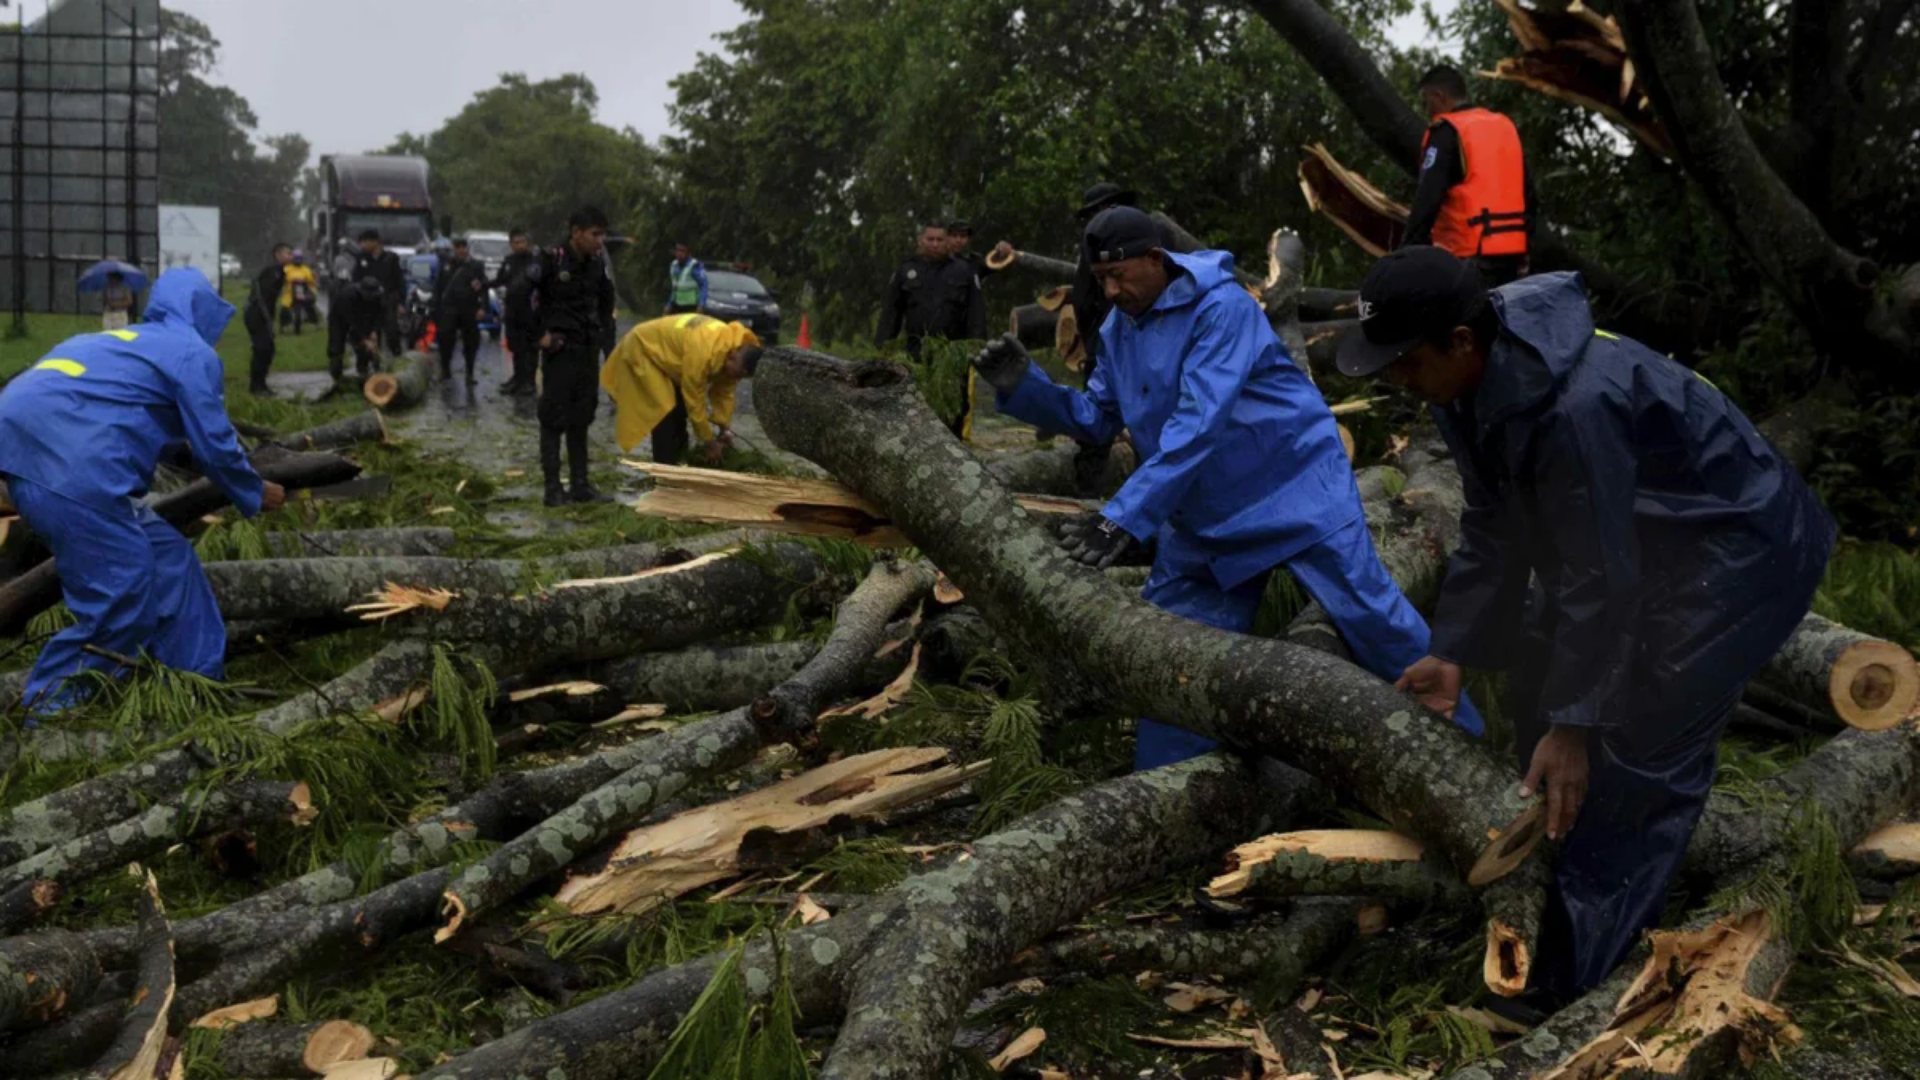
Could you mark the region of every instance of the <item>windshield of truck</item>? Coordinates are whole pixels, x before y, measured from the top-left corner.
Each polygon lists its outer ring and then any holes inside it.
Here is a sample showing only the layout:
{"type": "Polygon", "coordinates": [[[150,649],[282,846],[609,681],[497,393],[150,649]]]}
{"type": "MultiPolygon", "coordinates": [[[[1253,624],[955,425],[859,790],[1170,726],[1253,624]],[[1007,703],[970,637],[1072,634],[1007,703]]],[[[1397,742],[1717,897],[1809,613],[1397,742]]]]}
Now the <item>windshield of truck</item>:
{"type": "Polygon", "coordinates": [[[763,284],[753,277],[736,272],[717,270],[709,270],[708,275],[709,289],[714,292],[737,293],[757,298],[766,298],[769,294],[763,284]]]}
{"type": "Polygon", "coordinates": [[[373,229],[379,232],[384,246],[415,247],[425,244],[429,237],[429,221],[424,215],[413,215],[349,212],[343,215],[343,235],[356,241],[364,230],[373,229]]]}
{"type": "Polygon", "coordinates": [[[509,240],[502,238],[478,237],[469,237],[469,249],[473,256],[487,262],[491,262],[504,259],[510,252],[509,240]]]}

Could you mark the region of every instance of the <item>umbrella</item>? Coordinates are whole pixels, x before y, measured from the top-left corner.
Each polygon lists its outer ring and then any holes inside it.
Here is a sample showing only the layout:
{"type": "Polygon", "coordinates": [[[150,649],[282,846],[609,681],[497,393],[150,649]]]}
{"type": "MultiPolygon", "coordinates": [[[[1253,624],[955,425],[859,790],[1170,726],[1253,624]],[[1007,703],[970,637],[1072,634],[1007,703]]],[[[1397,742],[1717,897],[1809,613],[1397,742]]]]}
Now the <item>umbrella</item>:
{"type": "Polygon", "coordinates": [[[150,284],[146,273],[136,266],[116,260],[103,260],[88,268],[77,281],[77,291],[88,292],[104,291],[107,284],[107,276],[112,273],[118,273],[122,275],[128,288],[136,292],[144,289],[150,284]]]}

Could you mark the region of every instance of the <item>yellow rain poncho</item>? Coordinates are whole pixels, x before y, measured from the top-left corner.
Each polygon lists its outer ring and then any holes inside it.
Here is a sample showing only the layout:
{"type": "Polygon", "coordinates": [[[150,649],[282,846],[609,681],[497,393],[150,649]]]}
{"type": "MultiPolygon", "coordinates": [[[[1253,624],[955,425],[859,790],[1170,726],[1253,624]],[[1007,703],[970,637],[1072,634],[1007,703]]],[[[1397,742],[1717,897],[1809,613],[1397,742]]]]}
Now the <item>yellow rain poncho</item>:
{"type": "Polygon", "coordinates": [[[617,404],[615,440],[628,453],[674,409],[676,386],[680,391],[697,442],[714,439],[714,424],[729,425],[733,415],[737,382],[723,371],[729,353],[742,346],[760,346],[759,338],[743,324],[724,322],[702,314],[678,314],[642,322],[626,334],[601,370],[601,384],[617,404]]]}

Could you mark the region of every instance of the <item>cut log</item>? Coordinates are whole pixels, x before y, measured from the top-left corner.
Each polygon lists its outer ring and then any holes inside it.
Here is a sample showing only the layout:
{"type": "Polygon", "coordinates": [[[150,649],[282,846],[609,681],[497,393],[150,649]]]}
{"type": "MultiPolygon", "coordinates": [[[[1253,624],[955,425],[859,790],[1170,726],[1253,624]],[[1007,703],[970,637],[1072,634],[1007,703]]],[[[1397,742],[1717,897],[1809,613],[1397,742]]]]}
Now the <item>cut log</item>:
{"type": "Polygon", "coordinates": [[[621,840],[603,871],[570,879],[556,894],[558,904],[577,915],[612,913],[635,915],[739,872],[742,848],[752,833],[756,838],[821,829],[837,819],[852,821],[876,818],[935,797],[969,782],[990,764],[984,761],[964,766],[947,764],[948,752],[940,748],[896,748],[851,756],[739,797],[695,809],[630,833],[621,840]]]}
{"type": "Polygon", "coordinates": [[[377,410],[369,410],[355,415],[288,435],[269,437],[264,444],[290,450],[317,451],[340,449],[363,442],[386,443],[390,441],[390,435],[384,418],[377,410]]]}
{"type": "Polygon", "coordinates": [[[155,1076],[167,1038],[176,992],[173,943],[158,887],[153,875],[135,864],[128,872],[145,883],[141,898],[141,933],[144,940],[135,989],[116,1035],[92,1067],[80,1074],[90,1080],[147,1080],[155,1076]]]}
{"type": "Polygon", "coordinates": [[[1419,842],[1399,833],[1369,830],[1306,830],[1263,837],[1237,847],[1228,857],[1228,871],[1212,879],[1206,890],[1214,898],[1255,897],[1270,899],[1309,896],[1346,896],[1375,898],[1406,903],[1456,905],[1469,898],[1453,870],[1428,858],[1419,842]]]}
{"type": "Polygon", "coordinates": [[[1616,20],[1575,3],[1555,8],[1527,8],[1512,0],[1496,0],[1522,49],[1521,57],[1502,59],[1484,76],[1514,82],[1547,96],[1598,112],[1628,131],[1654,151],[1670,159],[1674,157],[1673,145],[1640,83],[1616,20]]]}
{"type": "Polygon", "coordinates": [[[590,667],[587,677],[610,687],[622,701],[663,703],[676,713],[722,711],[749,705],[775,685],[797,673],[819,650],[813,642],[803,640],[730,646],[695,646],[667,652],[644,653],[590,667]]]}
{"type": "MultiPolygon", "coordinates": [[[[623,464],[647,474],[655,484],[631,504],[637,512],[662,519],[741,526],[772,532],[854,540],[873,547],[905,547],[908,542],[879,511],[840,484],[831,481],[781,477],[627,460],[623,464]]],[[[1018,495],[1021,505],[1035,514],[1062,514],[1083,512],[1079,505],[1046,495],[1018,495]]]]}
{"type": "Polygon", "coordinates": [[[1209,976],[1227,981],[1254,979],[1275,996],[1283,995],[1355,935],[1357,912],[1370,901],[1328,896],[1304,900],[1285,912],[1263,912],[1241,925],[1226,927],[1197,926],[1185,922],[1104,928],[1048,941],[1023,952],[995,980],[1011,981],[1020,978],[1077,972],[1103,976],[1148,971],[1174,976],[1209,976]]]}
{"type": "Polygon", "coordinates": [[[1480,744],[1370,674],[1339,660],[1298,646],[1213,630],[1154,608],[1071,562],[1048,535],[926,409],[905,370],[882,364],[853,365],[819,354],[774,348],[764,360],[755,384],[763,421],[777,445],[817,462],[888,515],[1001,631],[1041,656],[1057,657],[1087,676],[1117,711],[1173,722],[1241,749],[1275,754],[1306,768],[1422,842],[1475,885],[1484,885],[1518,866],[1542,836],[1540,802],[1522,799],[1511,767],[1495,761],[1480,744]]]}
{"type": "Polygon", "coordinates": [[[1880,880],[1900,880],[1920,873],[1920,824],[1909,822],[1896,822],[1877,829],[1852,848],[1848,854],[1848,860],[1856,873],[1880,880]]]}
{"type": "Polygon", "coordinates": [[[1480,897],[1487,920],[1482,972],[1484,985],[1501,996],[1516,997],[1524,993],[1530,980],[1532,960],[1538,955],[1538,940],[1553,879],[1553,866],[1544,849],[1519,869],[1487,887],[1480,897]]]}
{"type": "MultiPolygon", "coordinates": [[[[1124,777],[1090,788],[972,843],[969,858],[921,875],[870,904],[788,934],[785,948],[795,1000],[808,1023],[827,1022],[841,1014],[849,986],[887,978],[889,960],[872,951],[878,935],[923,926],[938,928],[928,943],[938,954],[893,964],[891,977],[902,989],[939,998],[939,1014],[914,1009],[913,1056],[901,1060],[907,1075],[934,1075],[937,1065],[914,1070],[913,1061],[943,1054],[971,985],[1003,967],[1017,953],[1105,897],[1210,858],[1252,832],[1288,823],[1326,798],[1315,783],[1294,771],[1272,766],[1261,776],[1226,755],[1209,755],[1170,767],[1124,777]]],[[[533,1023],[424,1072],[419,1080],[477,1080],[561,1070],[572,1080],[616,1080],[649,1070],[677,1024],[707,985],[721,958],[713,957],[655,971],[626,988],[533,1023]]],[[[740,962],[745,992],[761,1001],[771,986],[772,954],[764,945],[754,945],[740,962]]],[[[890,1001],[887,991],[876,984],[860,1003],[890,1001]]],[[[905,1013],[911,1002],[903,995],[896,1001],[905,1013]]]]}
{"type": "Polygon", "coordinates": [[[96,957],[83,941],[69,930],[52,929],[29,939],[19,948],[0,953],[0,1033],[27,1028],[45,1026],[88,998],[102,973],[96,957]]]}
{"type": "Polygon", "coordinates": [[[1059,309],[1050,309],[1038,303],[1013,307],[1009,313],[1008,331],[1027,348],[1044,348],[1053,346],[1056,336],[1056,328],[1059,321],[1059,309]]]}
{"type": "Polygon", "coordinates": [[[1920,665],[1903,647],[1853,630],[1810,613],[1756,679],[1762,685],[1801,703],[1831,714],[1849,726],[1866,730],[1883,730],[1920,713],[1920,665]]]}
{"type": "Polygon", "coordinates": [[[1320,322],[1357,318],[1358,290],[1307,286],[1302,289],[1298,303],[1303,322],[1320,322]]]}
{"type": "Polygon", "coordinates": [[[240,1024],[223,1033],[212,1058],[228,1076],[243,1078],[268,1078],[326,1074],[337,1063],[365,1059],[377,1041],[370,1029],[343,1019],[301,1024],[258,1022],[240,1024]]]}
{"type": "MultiPolygon", "coordinates": [[[[336,483],[357,476],[360,466],[331,454],[306,454],[275,450],[258,452],[253,458],[254,467],[264,479],[282,484],[291,490],[336,483]]],[[[24,631],[28,621],[60,600],[60,583],[51,558],[0,587],[0,636],[18,636],[24,631]]],[[[154,500],[151,505],[156,514],[177,526],[197,519],[226,505],[226,496],[210,481],[202,479],[175,493],[154,500]]]]}
{"type": "Polygon", "coordinates": [[[1016,266],[1055,280],[1070,281],[1074,278],[1077,268],[1075,263],[1022,251],[1015,250],[1011,254],[1003,255],[998,252],[990,252],[985,258],[985,265],[997,272],[1016,266]]]}
{"type": "Polygon", "coordinates": [[[1115,442],[1095,473],[1083,477],[1077,465],[1078,443],[1062,440],[1051,446],[1018,453],[999,455],[988,460],[987,469],[1010,489],[1034,494],[1081,498],[1108,498],[1118,491],[1137,464],[1137,456],[1131,444],[1123,440],[1115,442]]]}
{"type": "Polygon", "coordinates": [[[369,375],[361,387],[366,401],[375,408],[383,410],[409,408],[419,403],[438,372],[439,362],[437,358],[424,353],[409,353],[395,361],[392,370],[369,375]]]}
{"type": "Polygon", "coordinates": [[[1300,184],[1309,208],[1326,216],[1371,256],[1380,257],[1398,247],[1404,239],[1409,211],[1406,206],[1388,197],[1364,177],[1342,166],[1323,145],[1317,143],[1304,148],[1299,168],[1300,184]]]}
{"type": "Polygon", "coordinates": [[[250,780],[226,784],[203,795],[181,796],[156,804],[135,816],[107,828],[66,841],[0,871],[0,910],[15,908],[14,895],[39,889],[45,880],[71,884],[133,859],[144,858],[193,836],[241,825],[256,825],[276,821],[310,825],[315,814],[307,784],[278,781],[250,780]]]}

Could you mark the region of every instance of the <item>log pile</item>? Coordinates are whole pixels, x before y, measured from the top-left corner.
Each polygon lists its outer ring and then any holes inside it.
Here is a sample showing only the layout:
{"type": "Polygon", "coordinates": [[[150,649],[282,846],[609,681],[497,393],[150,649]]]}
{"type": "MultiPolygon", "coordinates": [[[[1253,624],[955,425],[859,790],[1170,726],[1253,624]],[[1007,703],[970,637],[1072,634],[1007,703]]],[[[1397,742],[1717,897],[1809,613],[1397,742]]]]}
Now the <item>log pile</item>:
{"type": "MultiPolygon", "coordinates": [[[[1524,990],[1541,932],[1550,855],[1512,764],[1348,661],[1337,631],[1309,604],[1276,640],[1228,634],[1167,615],[1060,555],[1048,519],[1098,504],[1042,494],[1059,450],[984,463],[934,420],[902,369],[775,348],[756,378],[756,408],[774,443],[827,469],[835,483],[643,466],[655,481],[635,516],[733,526],[734,532],[525,558],[457,558],[435,530],[274,533],[268,557],[209,564],[217,600],[279,654],[301,641],[349,643],[361,659],[214,723],[147,717],[149,739],[131,750],[101,716],[10,737],[13,759],[71,775],[9,796],[1,828],[0,1051],[8,1075],[164,1075],[178,1063],[224,1076],[604,1077],[709,1075],[699,1033],[726,1013],[730,1040],[803,1030],[820,1077],[939,1076],[976,1004],[1102,981],[1159,987],[1182,1016],[1258,981],[1281,1006],[1239,1026],[1136,1033],[1161,1054],[1218,1054],[1279,1076],[1356,1074],[1291,1000],[1319,1001],[1335,953],[1438,922],[1492,996],[1524,990]],[[447,1010],[494,1014],[497,991],[546,999],[534,1014],[489,1027],[449,1019],[436,1048],[395,1040],[340,987],[376,986],[389,968],[463,971],[447,1010]],[[1213,736],[1225,751],[1137,775],[1106,765],[1069,783],[1040,760],[1057,741],[1079,753],[1142,714],[1213,736]],[[328,759],[373,742],[402,744],[405,776],[354,787],[328,759]],[[697,912],[756,912],[732,942],[648,951],[697,912]],[[874,843],[899,856],[883,882],[862,884],[842,860],[874,843]],[[212,881],[218,898],[165,917],[160,884],[212,881]],[[248,851],[271,870],[221,880],[219,846],[248,851]],[[1148,912],[1116,920],[1102,903],[1156,894],[1148,912]],[[1009,797],[1022,807],[974,831],[966,820],[1009,797]],[[129,861],[158,873],[104,892],[129,861]]],[[[1885,886],[1920,872],[1920,844],[1897,818],[1920,791],[1914,659],[1896,646],[1812,615],[1760,680],[1752,704],[1819,749],[1760,781],[1715,795],[1688,854],[1694,907],[1604,984],[1458,1076],[1695,1074],[1789,1046],[1795,1018],[1770,998],[1808,933],[1768,886],[1806,880],[1810,835],[1840,873],[1885,886]]],[[[1458,475],[1431,438],[1419,438],[1358,478],[1382,559],[1417,605],[1431,605],[1464,501],[1458,475]]],[[[1283,237],[1261,291],[1282,323],[1348,302],[1301,286],[1283,237]]],[[[1062,1041],[1021,1022],[995,1031],[1008,1074],[1049,1075],[1062,1041]]]]}

